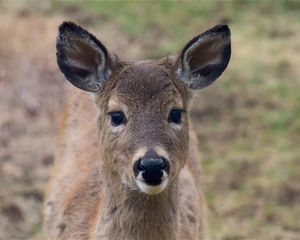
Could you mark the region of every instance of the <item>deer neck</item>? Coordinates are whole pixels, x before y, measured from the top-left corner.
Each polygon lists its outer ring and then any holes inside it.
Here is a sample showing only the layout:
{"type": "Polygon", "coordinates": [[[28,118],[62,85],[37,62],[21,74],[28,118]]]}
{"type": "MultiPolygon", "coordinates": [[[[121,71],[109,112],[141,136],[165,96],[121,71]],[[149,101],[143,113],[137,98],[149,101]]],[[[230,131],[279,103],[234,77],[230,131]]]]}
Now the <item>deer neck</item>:
{"type": "Polygon", "coordinates": [[[103,205],[101,214],[100,214],[97,228],[99,233],[98,238],[111,239],[147,239],[151,240],[158,239],[177,239],[177,234],[179,214],[178,211],[178,187],[177,181],[170,184],[162,193],[155,195],[148,195],[135,190],[131,190],[122,185],[120,178],[115,175],[106,173],[101,176],[105,177],[104,184],[103,205]]]}

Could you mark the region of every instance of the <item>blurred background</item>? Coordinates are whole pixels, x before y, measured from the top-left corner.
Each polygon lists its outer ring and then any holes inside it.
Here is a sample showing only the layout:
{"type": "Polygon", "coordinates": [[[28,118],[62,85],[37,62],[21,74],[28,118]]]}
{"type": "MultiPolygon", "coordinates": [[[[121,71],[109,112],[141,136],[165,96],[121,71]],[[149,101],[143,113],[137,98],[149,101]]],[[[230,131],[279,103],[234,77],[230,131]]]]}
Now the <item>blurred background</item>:
{"type": "Polygon", "coordinates": [[[300,1],[201,1],[163,2],[69,1],[49,0],[42,1],[8,0],[0,2],[0,239],[45,239],[42,230],[42,204],[46,185],[54,159],[55,146],[60,118],[65,100],[64,89],[67,83],[56,65],[55,52],[55,41],[58,25],[65,20],[71,20],[83,26],[93,33],[113,52],[126,59],[158,58],[179,51],[189,39],[217,24],[228,23],[232,32],[232,59],[223,76],[212,86],[199,92],[191,113],[199,140],[199,150],[201,157],[203,186],[208,202],[211,239],[300,239],[300,91],[300,1]]]}

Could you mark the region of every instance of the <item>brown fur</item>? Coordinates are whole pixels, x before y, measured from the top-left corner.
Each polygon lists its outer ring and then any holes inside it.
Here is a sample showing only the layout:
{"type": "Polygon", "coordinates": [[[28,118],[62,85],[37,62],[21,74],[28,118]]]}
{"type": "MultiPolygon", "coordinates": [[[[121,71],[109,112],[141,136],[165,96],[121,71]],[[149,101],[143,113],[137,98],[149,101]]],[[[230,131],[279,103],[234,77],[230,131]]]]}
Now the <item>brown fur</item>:
{"type": "MultiPolygon", "coordinates": [[[[192,95],[176,71],[181,67],[177,55],[165,59],[134,62],[125,62],[111,56],[104,62],[109,62],[109,71],[103,67],[109,74],[109,79],[101,86],[93,80],[101,92],[97,92],[93,98],[87,93],[76,90],[70,91],[70,102],[67,107],[67,118],[63,117],[63,130],[61,143],[57,153],[53,177],[47,195],[45,206],[45,229],[50,239],[105,239],[109,240],[128,239],[170,240],[183,239],[203,239],[205,235],[205,200],[201,189],[199,159],[197,152],[197,139],[189,123],[188,114],[184,112],[181,127],[175,130],[167,120],[171,109],[183,109],[188,112],[192,95]],[[159,147],[167,152],[170,164],[169,182],[165,190],[155,195],[143,194],[136,183],[132,168],[134,154],[143,147],[154,149],[159,147]],[[108,112],[123,111],[128,121],[120,132],[113,132],[108,112]]],[[[83,74],[81,78],[77,78],[75,84],[70,76],[68,61],[60,58],[61,69],[73,84],[85,90],[95,91],[86,84],[92,76],[94,80],[97,72],[89,72],[90,75],[83,74]]],[[[80,36],[96,41],[83,30],[71,24],[70,33],[78,31],[80,36]]],[[[87,56],[83,53],[83,58],[77,54],[75,58],[85,62],[79,69],[87,64],[90,69],[94,69],[92,59],[84,60],[87,56]]],[[[63,43],[58,46],[64,52],[60,57],[65,57],[69,52],[63,48],[68,36],[62,34],[63,43]]],[[[75,41],[86,48],[88,43],[80,41],[75,36],[75,41]]],[[[108,56],[105,47],[101,57],[108,56]]],[[[215,32],[211,31],[207,33],[214,36],[215,32]]],[[[197,49],[198,40],[193,48],[197,49]]],[[[216,31],[225,31],[219,27],[216,31]]],[[[103,46],[99,41],[96,46],[103,46]]],[[[91,50],[88,55],[95,53],[91,50]]],[[[224,71],[219,67],[218,71],[224,71]]]]}
{"type": "MultiPolygon", "coordinates": [[[[187,155],[188,137],[187,132],[182,132],[182,136],[177,136],[177,141],[175,145],[179,150],[173,154],[177,158],[187,160],[188,164],[181,171],[179,176],[166,191],[156,196],[149,196],[135,191],[130,192],[120,184],[119,176],[110,171],[102,171],[108,168],[114,169],[119,168],[123,170],[132,166],[125,162],[121,165],[116,152],[116,139],[110,139],[110,146],[103,155],[108,157],[105,168],[99,162],[98,147],[96,121],[95,116],[97,111],[92,105],[92,99],[86,92],[72,92],[71,109],[68,121],[66,134],[69,139],[62,156],[57,156],[55,176],[51,194],[48,197],[46,220],[46,228],[50,229],[50,238],[73,239],[93,239],[97,236],[107,239],[132,239],[133,235],[138,239],[199,239],[202,234],[200,221],[201,210],[199,178],[199,163],[194,151],[190,153],[191,157],[186,158],[181,155],[187,155]],[[105,194],[104,199],[100,198],[102,190],[105,194]],[[62,224],[66,226],[63,231],[59,229],[62,224]],[[97,220],[99,227],[93,226],[97,220]],[[58,216],[57,211],[64,213],[58,216]],[[100,219],[105,215],[105,220],[100,219]],[[134,228],[135,223],[139,226],[134,228]]],[[[148,111],[143,114],[153,115],[153,109],[162,110],[154,106],[167,107],[167,103],[175,101],[174,94],[181,98],[186,108],[188,104],[188,93],[180,82],[170,81],[163,93],[158,92],[164,82],[160,74],[170,72],[162,62],[147,62],[127,65],[122,69],[127,72],[138,70],[138,74],[134,73],[138,77],[132,86],[127,84],[125,76],[121,85],[116,84],[117,76],[97,100],[104,112],[107,107],[108,98],[116,95],[120,98],[127,96],[122,92],[132,92],[131,99],[124,99],[131,111],[148,111]],[[155,96],[156,102],[151,102],[151,95],[155,96]],[[120,90],[116,87],[112,91],[113,84],[119,86],[120,90]]],[[[129,152],[123,155],[130,156],[138,142],[150,141],[142,137],[149,137],[149,134],[162,134],[158,132],[146,133],[146,128],[135,121],[130,135],[118,140],[132,142],[132,146],[125,145],[129,152]]],[[[169,138],[173,137],[171,134],[161,141],[171,150],[169,138]]],[[[107,136],[104,129],[100,129],[102,143],[107,136]]],[[[194,138],[190,145],[191,149],[196,150],[196,143],[194,138]]],[[[99,118],[99,125],[105,125],[106,119],[99,118]]],[[[154,140],[159,136],[153,136],[154,140]]],[[[182,161],[180,168],[184,165],[182,161]]]]}

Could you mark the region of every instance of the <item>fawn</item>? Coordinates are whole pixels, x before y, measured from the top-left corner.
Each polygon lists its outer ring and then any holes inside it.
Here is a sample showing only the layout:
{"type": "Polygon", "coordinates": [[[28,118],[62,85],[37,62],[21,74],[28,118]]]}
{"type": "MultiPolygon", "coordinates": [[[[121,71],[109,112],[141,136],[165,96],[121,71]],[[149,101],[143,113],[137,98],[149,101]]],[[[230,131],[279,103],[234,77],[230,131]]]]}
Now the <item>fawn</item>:
{"type": "Polygon", "coordinates": [[[180,52],[159,60],[125,61],[110,53],[97,38],[73,22],[64,22],[59,28],[57,40],[57,61],[60,69],[68,81],[83,91],[73,90],[65,112],[61,144],[57,152],[53,177],[48,188],[44,211],[45,218],[44,227],[49,239],[102,239],[113,240],[134,239],[139,240],[178,239],[203,239],[205,230],[205,201],[200,185],[200,165],[197,150],[197,140],[189,122],[188,110],[194,91],[208,86],[221,75],[229,63],[231,52],[230,30],[226,24],[216,26],[190,40],[180,52]]]}

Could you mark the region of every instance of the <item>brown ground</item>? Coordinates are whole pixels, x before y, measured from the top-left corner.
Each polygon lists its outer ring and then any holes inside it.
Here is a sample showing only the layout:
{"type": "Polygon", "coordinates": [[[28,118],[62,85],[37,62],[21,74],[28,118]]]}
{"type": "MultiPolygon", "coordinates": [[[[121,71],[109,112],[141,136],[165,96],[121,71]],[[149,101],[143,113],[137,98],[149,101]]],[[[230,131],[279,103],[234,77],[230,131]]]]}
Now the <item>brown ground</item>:
{"type": "Polygon", "coordinates": [[[54,45],[57,25],[61,20],[57,17],[45,19],[40,15],[23,12],[18,12],[13,14],[1,14],[0,19],[0,101],[0,201],[0,239],[23,239],[31,237],[40,227],[43,196],[50,169],[53,162],[53,154],[57,122],[61,103],[64,101],[63,96],[61,76],[58,71],[54,59],[55,54],[54,45]]]}

